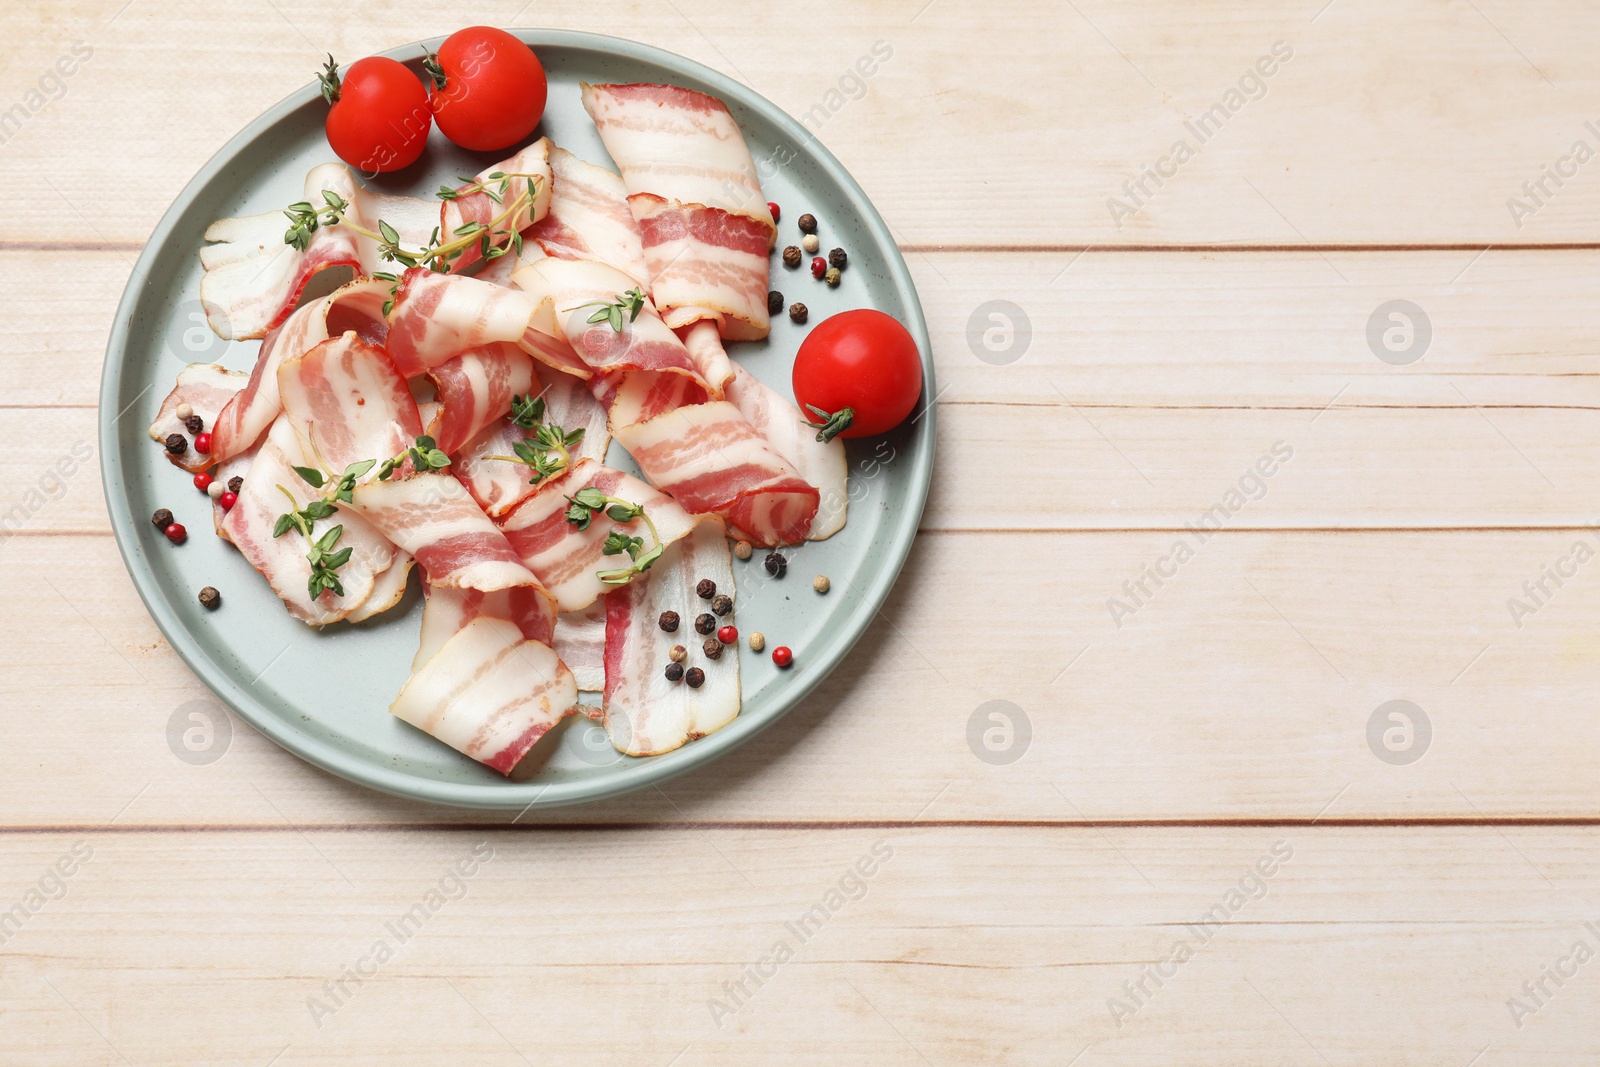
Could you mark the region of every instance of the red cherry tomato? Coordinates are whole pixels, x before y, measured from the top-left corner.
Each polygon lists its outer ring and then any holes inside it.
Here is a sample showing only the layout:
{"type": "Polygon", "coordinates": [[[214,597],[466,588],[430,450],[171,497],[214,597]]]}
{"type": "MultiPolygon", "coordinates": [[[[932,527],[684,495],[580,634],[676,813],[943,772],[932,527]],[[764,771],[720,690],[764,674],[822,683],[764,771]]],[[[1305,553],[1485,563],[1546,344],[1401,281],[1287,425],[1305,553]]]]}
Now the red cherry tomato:
{"type": "Polygon", "coordinates": [[[414,163],[424,150],[432,120],[427,93],[417,76],[396,60],[382,57],[367,57],[349,65],[341,80],[330,57],[328,69],[319,74],[325,98],[332,104],[324,126],[328,142],[338,156],[352,166],[371,173],[393,172],[414,163]]]}
{"type": "Polygon", "coordinates": [[[547,99],[547,79],[541,63],[526,44],[505,30],[477,25],[453,33],[427,61],[426,68],[434,81],[428,97],[440,131],[455,144],[473,151],[499,151],[529,136],[541,119],[547,99]]]}
{"type": "Polygon", "coordinates": [[[900,424],[915,407],[922,390],[922,363],[915,340],[897,320],[878,310],[862,309],[838,313],[815,326],[802,342],[792,370],[793,396],[812,422],[844,421],[841,413],[847,408],[851,413],[849,425],[837,434],[848,439],[880,435],[900,424]]]}

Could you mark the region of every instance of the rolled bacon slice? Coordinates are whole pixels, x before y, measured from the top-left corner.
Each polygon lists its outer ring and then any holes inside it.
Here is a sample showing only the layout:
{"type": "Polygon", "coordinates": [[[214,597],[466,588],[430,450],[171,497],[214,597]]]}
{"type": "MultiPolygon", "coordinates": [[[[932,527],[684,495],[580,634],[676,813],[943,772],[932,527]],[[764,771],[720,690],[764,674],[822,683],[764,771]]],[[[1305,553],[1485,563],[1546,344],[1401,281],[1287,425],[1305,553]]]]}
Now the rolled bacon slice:
{"type": "Polygon", "coordinates": [[[577,697],[576,680],[548,645],[526,638],[514,623],[485,615],[473,619],[451,636],[411,676],[391,706],[392,714],[502,774],[508,774],[535,744],[574,707],[577,697]]]}
{"type": "Polygon", "coordinates": [[[493,592],[536,582],[498,528],[487,517],[457,479],[448,473],[426,473],[357,485],[352,493],[354,510],[422,565],[431,588],[465,588],[493,592]]]}
{"type": "MultiPolygon", "coordinates": [[[[358,275],[369,275],[383,263],[375,242],[345,223],[318,226],[304,252],[284,242],[290,222],[281,209],[258,215],[218,220],[207,229],[204,239],[214,243],[201,250],[201,262],[206,272],[200,283],[200,297],[210,325],[220,337],[238,340],[261,337],[288,318],[313,275],[332,267],[348,267],[358,275]]],[[[344,165],[330,162],[311,169],[304,182],[304,200],[320,211],[326,207],[323,191],[331,191],[351,204],[350,220],[376,233],[379,218],[393,226],[408,249],[424,247],[441,216],[437,201],[387,195],[364,189],[344,165]]]]}
{"type": "Polygon", "coordinates": [[[218,415],[211,428],[213,462],[221,462],[251,449],[283,411],[277,371],[283,362],[299,356],[330,337],[354,330],[367,344],[383,345],[387,333],[381,306],[388,298],[388,284],[378,280],[367,279],[354,282],[304,305],[265,338],[248,381],[218,415]]]}
{"type": "Polygon", "coordinates": [[[526,565],[556,599],[562,612],[583,611],[613,587],[600,580],[597,573],[628,565],[627,555],[603,555],[602,546],[613,529],[642,539],[647,550],[653,546],[650,530],[641,518],[622,523],[598,514],[584,531],[567,521],[568,499],[587,487],[644,508],[663,544],[670,544],[690,533],[705,517],[691,515],[662,492],[621,471],[587,459],[542,486],[501,521],[501,530],[526,565]]]}
{"type": "Polygon", "coordinates": [[[513,396],[530,394],[536,381],[531,357],[515,345],[500,342],[474,348],[430,369],[426,376],[433,382],[440,407],[425,429],[440,450],[454,454],[487,427],[496,422],[511,408],[513,396]]]}
{"type": "Polygon", "coordinates": [[[553,147],[550,154],[553,183],[550,212],[532,228],[531,235],[546,255],[557,258],[592,261],[607,264],[627,274],[635,284],[648,288],[652,279],[644,255],[639,226],[628,203],[626,189],[621,178],[613,171],[586,161],[559,147],[553,147]]]}
{"type": "Polygon", "coordinates": [[[553,643],[556,623],[555,602],[540,586],[532,584],[512,587],[491,593],[471,589],[427,588],[419,646],[412,665],[413,671],[418,670],[448,639],[474,619],[483,616],[506,620],[516,625],[524,638],[546,644],[553,643]]]}
{"type": "Polygon", "coordinates": [[[715,321],[721,338],[732,340],[759,340],[771,332],[767,300],[770,272],[771,224],[704,204],[673,202],[647,191],[630,195],[629,205],[638,220],[651,279],[651,294],[667,324],[675,330],[703,320],[715,321]]]}
{"type": "Polygon", "coordinates": [[[680,635],[662,632],[657,621],[662,610],[677,610],[696,602],[696,585],[703,577],[712,579],[720,592],[734,593],[734,580],[730,549],[720,522],[710,521],[670,547],[646,575],[606,595],[604,725],[615,748],[630,756],[658,755],[717,730],[735,718],[740,710],[739,658],[736,645],[714,661],[698,656],[694,663],[706,673],[705,683],[697,689],[664,677],[671,647],[680,642],[680,635]]]}
{"type": "Polygon", "coordinates": [[[817,441],[817,428],[809,423],[794,403],[740,366],[727,391],[727,399],[734,404],[773,450],[791,464],[801,478],[819,491],[819,504],[806,536],[808,540],[823,540],[842,529],[846,522],[848,503],[847,481],[848,463],[843,440],[837,437],[825,443],[817,441]]]}
{"type": "MultiPolygon", "coordinates": [[[[176,408],[187,403],[201,419],[206,430],[214,428],[217,416],[249,381],[249,376],[210,363],[194,363],[187,366],[178,374],[174,388],[164,400],[147,433],[153,440],[163,443],[170,434],[177,433],[189,436],[187,426],[177,417],[176,408]]],[[[176,465],[192,472],[208,469],[215,462],[212,456],[200,453],[191,447],[179,456],[166,452],[168,459],[176,465]]]]}
{"type": "Polygon", "coordinates": [[[670,494],[684,508],[693,514],[721,513],[734,533],[758,545],[795,544],[805,540],[820,504],[819,490],[802,479],[789,463],[771,447],[733,403],[722,401],[682,407],[632,425],[613,425],[614,436],[629,451],[650,482],[670,494]]]}
{"type": "Polygon", "coordinates": [[[582,84],[582,100],[613,160],[617,163],[628,193],[651,193],[666,200],[701,205],[750,218],[764,224],[771,235],[776,226],[768,210],[753,161],[739,126],[721,100],[704,93],[676,86],[644,84],[582,84]]]}
{"type": "Polygon", "coordinates": [[[337,477],[351,464],[366,460],[382,460],[405,451],[422,431],[416,403],[405,379],[399,375],[383,349],[365,343],[352,330],[315,346],[304,354],[284,361],[278,368],[279,391],[285,414],[301,437],[312,444],[312,454],[337,477]]]}
{"type": "Polygon", "coordinates": [[[442,274],[423,268],[412,268],[402,276],[388,320],[387,349],[397,368],[406,377],[415,377],[469,350],[497,342],[511,342],[552,368],[587,380],[593,372],[558,335],[533,329],[531,323],[540,303],[528,293],[471,277],[442,274]]]}
{"type": "Polygon", "coordinates": [[[553,647],[562,661],[572,671],[578,687],[582,691],[598,693],[604,690],[607,616],[606,600],[602,597],[585,610],[557,615],[553,647]]]}
{"type": "MultiPolygon", "coordinates": [[[[476,223],[493,232],[493,243],[503,247],[509,239],[508,234],[521,232],[546,216],[550,209],[552,192],[551,145],[548,138],[542,138],[511,157],[476,174],[474,184],[484,183],[499,199],[481,191],[456,196],[443,202],[440,211],[440,231],[447,241],[467,224],[476,223]],[[528,191],[531,180],[523,175],[533,175],[533,202],[505,218],[509,206],[516,204],[528,191]],[[494,172],[506,175],[505,179],[489,179],[494,172]]],[[[482,260],[480,246],[474,244],[450,265],[452,272],[459,272],[482,260]]]]}

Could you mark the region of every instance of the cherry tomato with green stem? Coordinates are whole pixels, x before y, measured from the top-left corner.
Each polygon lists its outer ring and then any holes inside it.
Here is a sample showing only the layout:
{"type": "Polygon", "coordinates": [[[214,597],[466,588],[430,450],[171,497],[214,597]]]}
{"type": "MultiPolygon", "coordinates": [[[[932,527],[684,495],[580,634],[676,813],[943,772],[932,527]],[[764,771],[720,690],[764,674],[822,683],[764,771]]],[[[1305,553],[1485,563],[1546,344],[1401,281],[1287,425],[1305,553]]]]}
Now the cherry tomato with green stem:
{"type": "Polygon", "coordinates": [[[383,173],[402,169],[417,161],[425,146],[433,120],[427,93],[418,77],[398,61],[384,57],[367,57],[349,65],[341,79],[337,65],[330,54],[325,68],[318,75],[323,96],[331,106],[325,124],[326,138],[336,154],[349,165],[370,173],[383,173]]]}
{"type": "Polygon", "coordinates": [[[508,32],[493,27],[475,26],[458,31],[445,40],[436,53],[430,53],[424,65],[431,79],[429,99],[439,130],[456,145],[475,151],[500,151],[526,138],[540,122],[546,103],[548,89],[545,71],[529,46],[508,32]]]}
{"type": "Polygon", "coordinates": [[[904,326],[888,314],[872,309],[858,309],[835,314],[814,327],[801,344],[792,372],[793,395],[809,421],[818,428],[818,439],[874,437],[898,426],[912,411],[922,391],[922,361],[915,341],[904,326]]]}

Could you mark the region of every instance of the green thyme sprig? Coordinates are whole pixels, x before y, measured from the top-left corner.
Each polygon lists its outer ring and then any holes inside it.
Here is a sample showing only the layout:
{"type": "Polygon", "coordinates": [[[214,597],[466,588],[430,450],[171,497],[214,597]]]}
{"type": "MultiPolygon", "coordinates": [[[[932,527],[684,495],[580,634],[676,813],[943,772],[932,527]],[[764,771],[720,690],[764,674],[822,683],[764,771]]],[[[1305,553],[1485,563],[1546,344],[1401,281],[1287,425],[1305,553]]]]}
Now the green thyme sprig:
{"type": "Polygon", "coordinates": [[[580,530],[586,530],[597,513],[603,513],[615,522],[627,522],[637,519],[643,520],[651,536],[653,546],[647,550],[642,538],[630,535],[619,529],[610,530],[602,547],[603,555],[626,554],[632,562],[626,567],[597,572],[597,577],[607,585],[627,584],[635,576],[648,570],[662,554],[665,547],[653,522],[641,505],[607,495],[592,485],[567,498],[570,506],[566,513],[566,519],[580,530]]]}
{"type": "Polygon", "coordinates": [[[513,424],[532,432],[529,436],[513,444],[514,455],[489,455],[484,459],[525,464],[533,471],[529,484],[536,485],[569,469],[572,464],[571,452],[584,438],[585,428],[567,431],[558,426],[542,424],[546,403],[540,396],[513,396],[510,419],[513,424]]]}
{"type": "Polygon", "coordinates": [[[565,309],[564,314],[592,307],[597,309],[585,320],[591,324],[607,322],[615,332],[620,333],[624,330],[624,314],[628,323],[635,321],[641,312],[645,301],[645,295],[640,288],[636,287],[616,296],[616,300],[610,302],[602,301],[593,301],[565,309]]]}
{"type": "MultiPolygon", "coordinates": [[[[319,537],[314,532],[314,523],[332,516],[339,509],[331,500],[320,498],[309,501],[304,508],[298,507],[295,497],[281,484],[277,486],[291,502],[292,510],[277,519],[273,532],[274,538],[281,537],[291,529],[297,529],[310,547],[306,557],[311,567],[308,583],[309,598],[314,602],[327,590],[338,596],[344,596],[344,589],[337,572],[353,555],[350,547],[334,549],[343,533],[342,523],[326,531],[319,537]]],[[[297,473],[311,468],[295,468],[297,473]]]]}
{"type": "Polygon", "coordinates": [[[387,481],[409,458],[415,471],[422,472],[441,470],[451,465],[451,458],[438,448],[434,439],[427,435],[420,435],[415,438],[413,446],[393,457],[384,460],[379,467],[378,480],[387,481]]]}

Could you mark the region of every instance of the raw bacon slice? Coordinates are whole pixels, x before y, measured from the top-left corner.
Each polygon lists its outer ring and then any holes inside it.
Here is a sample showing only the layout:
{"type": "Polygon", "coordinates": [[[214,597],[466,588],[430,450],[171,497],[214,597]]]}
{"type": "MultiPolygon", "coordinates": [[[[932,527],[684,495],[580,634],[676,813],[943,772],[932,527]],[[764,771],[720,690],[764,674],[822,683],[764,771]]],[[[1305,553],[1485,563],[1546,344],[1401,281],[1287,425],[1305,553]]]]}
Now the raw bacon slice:
{"type": "Polygon", "coordinates": [[[338,524],[344,529],[336,547],[353,549],[351,558],[338,572],[344,595],[325,592],[313,602],[309,597],[308,582],[311,572],[305,540],[296,529],[275,538],[272,533],[278,517],[291,509],[285,490],[294,498],[294,509],[302,508],[317,495],[291,468],[312,465],[287,418],[280,415],[254,457],[235,504],[221,522],[226,536],[264,577],[294,617],[317,627],[346,618],[363,605],[374,591],[377,577],[393,566],[396,556],[390,541],[349,508],[341,508],[335,517],[317,522],[313,532],[319,537],[338,524]]]}
{"type": "Polygon", "coordinates": [[[846,522],[848,502],[847,482],[848,466],[843,439],[837,437],[826,443],[817,441],[817,427],[808,424],[798,407],[782,394],[766,385],[743,367],[737,367],[735,377],[727,392],[727,399],[732,402],[773,449],[793,466],[801,478],[819,491],[819,505],[807,535],[807,540],[823,540],[842,529],[846,522]]]}
{"type": "MultiPolygon", "coordinates": [[[[343,223],[319,226],[305,251],[298,251],[283,240],[290,224],[282,209],[258,215],[218,220],[207,229],[204,239],[213,243],[200,251],[205,274],[200,283],[201,300],[211,326],[220,337],[239,340],[261,337],[288,317],[313,275],[332,267],[350,267],[357,275],[370,275],[382,263],[376,242],[343,223]]],[[[303,199],[321,211],[327,205],[322,193],[329,190],[351,203],[350,220],[375,233],[380,219],[394,226],[406,248],[424,247],[440,216],[436,201],[379,194],[362,188],[348,168],[335,162],[314,167],[305,178],[303,199]]]]}
{"type": "Polygon", "coordinates": [[[776,228],[765,201],[754,164],[740,128],[722,101],[707,94],[675,86],[643,84],[581,85],[583,102],[630,193],[645,192],[687,204],[698,204],[749,217],[764,224],[772,235],[776,228]]]}
{"type": "Polygon", "coordinates": [[[388,284],[378,280],[359,280],[303,306],[265,338],[248,382],[219,413],[212,429],[212,461],[221,462],[253,447],[282,411],[277,370],[284,361],[299,356],[331,336],[354,330],[367,344],[383,344],[387,334],[381,307],[388,298],[388,284]]]}
{"type": "Polygon", "coordinates": [[[535,380],[531,358],[515,345],[501,342],[472,349],[432,368],[426,374],[433,382],[440,409],[428,424],[427,431],[441,451],[454,453],[503,415],[511,406],[513,396],[532,393],[535,380]]]}
{"type": "Polygon", "coordinates": [[[646,548],[653,547],[650,532],[642,518],[623,523],[598,515],[584,531],[567,521],[568,498],[591,486],[608,495],[643,507],[663,543],[670,544],[694,530],[703,517],[693,516],[660,491],[616,469],[586,460],[545,484],[501,521],[501,528],[521,559],[556,599],[562,612],[581,611],[612,588],[597,577],[597,573],[627,565],[628,556],[602,554],[602,546],[613,529],[644,539],[646,548]]]}
{"type": "Polygon", "coordinates": [[[639,372],[615,375],[595,379],[591,384],[595,397],[608,411],[608,425],[613,429],[641,422],[684,406],[704,403],[710,398],[705,389],[686,376],[639,372]]]}
{"type": "Polygon", "coordinates": [[[558,258],[595,261],[609,265],[628,275],[638,285],[649,288],[651,275],[645,261],[639,228],[630,209],[623,180],[612,171],[583,160],[560,147],[553,147],[550,154],[553,188],[549,214],[533,227],[532,236],[546,255],[558,258]]]}
{"type": "Polygon", "coordinates": [[[632,455],[650,482],[668,493],[692,514],[721,513],[735,533],[759,545],[792,544],[805,540],[820,503],[819,489],[802,480],[793,467],[767,443],[733,403],[722,401],[679,408],[643,422],[625,426],[613,425],[613,434],[632,455]]]}
{"type": "Polygon", "coordinates": [[[716,321],[721,337],[732,340],[758,340],[771,332],[767,301],[772,224],[701,204],[672,202],[652,193],[635,193],[627,201],[639,223],[651,279],[651,294],[668,326],[677,329],[706,318],[716,321]]]}
{"type": "MultiPolygon", "coordinates": [[[[163,443],[170,434],[177,433],[189,436],[187,428],[175,413],[179,405],[188,404],[201,419],[206,430],[213,428],[218,415],[249,380],[247,375],[208,363],[194,363],[187,366],[178,374],[174,388],[164,400],[148,431],[153,440],[163,443]]],[[[171,462],[188,471],[199,471],[211,467],[215,461],[210,455],[202,455],[190,447],[181,455],[166,454],[171,462]]]]}
{"type": "Polygon", "coordinates": [[[364,602],[347,616],[344,621],[351,623],[361,622],[392,609],[404,598],[414,561],[410,555],[395,549],[395,558],[389,567],[375,578],[373,589],[364,602]]]}
{"type": "Polygon", "coordinates": [[[337,477],[351,464],[370,459],[380,461],[405,451],[422,431],[417,406],[406,380],[401,378],[382,349],[366,344],[353,332],[347,332],[281,364],[277,373],[283,409],[299,435],[311,444],[312,455],[337,477]]]}
{"type": "Polygon", "coordinates": [[[715,731],[734,719],[740,710],[739,656],[735,645],[716,660],[697,658],[695,662],[706,674],[705,683],[697,689],[664,678],[670,648],[681,639],[659,629],[659,612],[696,602],[696,585],[701,578],[711,578],[719,590],[733,593],[734,581],[730,549],[720,522],[706,522],[670,548],[645,576],[606,595],[606,628],[604,720],[608,736],[619,751],[632,756],[658,755],[715,731]]]}
{"type": "Polygon", "coordinates": [[[478,280],[509,288],[512,287],[512,277],[515,271],[536,261],[545,258],[546,254],[538,243],[528,239],[523,244],[520,252],[514,250],[489,261],[475,276],[478,280]]]}
{"type": "Polygon", "coordinates": [[[529,750],[574,707],[578,695],[574,677],[548,645],[525,638],[515,624],[488,616],[476,617],[448,639],[409,679],[391,706],[391,713],[468,756],[507,775],[529,750]]]}
{"type": "MultiPolygon", "coordinates": [[[[447,241],[465,225],[476,222],[494,233],[494,243],[504,245],[512,233],[519,233],[547,215],[551,204],[552,182],[549,138],[542,138],[511,157],[477,174],[474,183],[486,183],[500,199],[496,199],[482,191],[457,196],[444,202],[440,210],[440,231],[447,241]],[[534,175],[533,204],[521,208],[512,216],[501,220],[509,205],[516,203],[528,192],[530,181],[521,175],[534,175]],[[488,178],[493,173],[507,174],[505,191],[500,190],[501,180],[488,178]]],[[[459,272],[482,260],[480,247],[474,244],[450,265],[453,272],[459,272]]]]}
{"type": "Polygon", "coordinates": [[[582,691],[598,693],[604,690],[607,602],[602,598],[583,611],[564,613],[557,617],[553,647],[563,663],[572,671],[578,687],[582,691]]]}
{"type": "Polygon", "coordinates": [[[415,267],[404,274],[388,319],[389,332],[386,346],[398,370],[406,377],[414,377],[464,352],[494,342],[514,342],[549,366],[585,379],[593,373],[559,337],[532,329],[530,325],[539,302],[526,292],[459,275],[447,275],[415,267]]]}
{"type": "Polygon", "coordinates": [[[525,639],[550,644],[554,637],[556,615],[555,602],[536,582],[489,593],[471,589],[428,588],[422,621],[419,648],[412,665],[413,672],[418,670],[448,639],[474,619],[483,616],[509,621],[516,625],[525,639]]]}
{"type": "Polygon", "coordinates": [[[735,366],[725,351],[716,318],[709,316],[679,331],[686,348],[704,380],[708,383],[709,389],[708,399],[718,400],[726,398],[726,391],[735,374],[735,366]]]}
{"type": "Polygon", "coordinates": [[[447,473],[429,473],[383,481],[372,481],[354,487],[353,508],[400,548],[411,554],[423,568],[431,588],[471,588],[486,593],[528,584],[532,577],[502,534],[475,503],[458,480],[447,473]]]}

